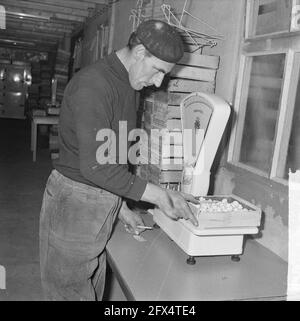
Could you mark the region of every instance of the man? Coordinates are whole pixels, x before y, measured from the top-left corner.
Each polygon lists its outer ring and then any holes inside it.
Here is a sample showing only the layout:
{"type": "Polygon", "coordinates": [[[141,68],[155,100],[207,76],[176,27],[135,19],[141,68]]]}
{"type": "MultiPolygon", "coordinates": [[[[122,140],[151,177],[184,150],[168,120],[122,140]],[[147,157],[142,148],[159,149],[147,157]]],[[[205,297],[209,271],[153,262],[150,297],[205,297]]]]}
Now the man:
{"type": "Polygon", "coordinates": [[[106,262],[105,247],[110,235],[116,215],[137,234],[144,230],[136,226],[144,225],[140,216],[129,209],[124,199],[151,202],[172,219],[186,218],[197,226],[197,222],[186,201],[197,202],[192,196],[165,189],[150,183],[130,173],[127,164],[116,163],[102,164],[97,158],[97,152],[104,142],[96,138],[100,129],[112,129],[118,138],[119,121],[126,121],[128,131],[136,127],[136,92],[146,86],[160,86],[165,74],[169,73],[175,64],[183,56],[183,44],[176,30],[162,21],[151,20],[140,24],[136,32],[132,34],[126,47],[115,52],[96,63],[81,70],[71,79],[65,91],[60,116],[59,143],[60,155],[48,180],[45,190],[40,219],[40,255],[42,284],[47,300],[101,300],[104,291],[106,262]]]}

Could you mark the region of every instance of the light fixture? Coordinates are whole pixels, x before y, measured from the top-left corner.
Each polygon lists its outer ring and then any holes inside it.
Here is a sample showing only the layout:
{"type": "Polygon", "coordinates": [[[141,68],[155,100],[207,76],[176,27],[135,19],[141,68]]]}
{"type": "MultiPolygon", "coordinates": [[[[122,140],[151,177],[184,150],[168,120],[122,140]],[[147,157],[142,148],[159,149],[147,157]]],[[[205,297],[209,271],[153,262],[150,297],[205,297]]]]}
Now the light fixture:
{"type": "Polygon", "coordinates": [[[32,46],[36,46],[36,44],[32,42],[21,41],[17,40],[7,39],[1,39],[0,37],[0,42],[2,42],[14,45],[21,45],[32,46]]]}
{"type": "Polygon", "coordinates": [[[13,81],[16,82],[20,82],[21,80],[21,78],[19,74],[15,74],[13,77],[13,81]]]}
{"type": "Polygon", "coordinates": [[[36,19],[45,20],[49,21],[50,19],[50,17],[40,15],[36,15],[23,13],[8,11],[6,11],[7,16],[8,15],[17,16],[21,19],[28,18],[36,19]]]}

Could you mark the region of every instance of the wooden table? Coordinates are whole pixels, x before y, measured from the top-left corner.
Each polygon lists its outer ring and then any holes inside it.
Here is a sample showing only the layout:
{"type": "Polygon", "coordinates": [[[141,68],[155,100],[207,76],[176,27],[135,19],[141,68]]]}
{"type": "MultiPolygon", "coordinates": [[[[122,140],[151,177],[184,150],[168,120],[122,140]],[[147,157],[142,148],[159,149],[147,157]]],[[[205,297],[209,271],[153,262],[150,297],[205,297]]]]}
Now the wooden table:
{"type": "Polygon", "coordinates": [[[37,144],[37,129],[38,125],[57,125],[59,121],[59,117],[57,116],[34,116],[32,117],[31,126],[31,150],[33,153],[33,162],[37,161],[36,160],[37,144]]]}
{"type": "MultiPolygon", "coordinates": [[[[233,262],[229,256],[203,257],[196,257],[196,265],[187,265],[186,260],[187,256],[161,229],[147,230],[141,234],[147,241],[142,243],[134,239],[132,235],[127,233],[123,225],[118,221],[107,247],[107,255],[109,264],[125,295],[128,300],[149,301],[181,301],[190,300],[194,301],[219,300],[282,300],[286,299],[287,283],[287,263],[275,254],[252,239],[246,239],[244,251],[239,262],[233,262]]],[[[143,215],[145,223],[149,225],[153,224],[152,215],[143,215]]]]}

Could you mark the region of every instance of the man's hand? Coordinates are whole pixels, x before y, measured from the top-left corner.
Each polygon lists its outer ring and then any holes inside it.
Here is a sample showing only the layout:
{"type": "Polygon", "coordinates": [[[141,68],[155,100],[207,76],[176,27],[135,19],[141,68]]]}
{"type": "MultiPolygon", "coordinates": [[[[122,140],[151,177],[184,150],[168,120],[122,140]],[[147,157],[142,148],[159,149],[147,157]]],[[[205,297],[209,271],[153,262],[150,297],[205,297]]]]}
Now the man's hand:
{"type": "Polygon", "coordinates": [[[196,226],[198,226],[198,222],[187,203],[187,201],[196,204],[200,203],[192,195],[170,190],[161,188],[160,187],[150,183],[148,183],[145,191],[141,199],[142,200],[155,204],[166,215],[171,218],[175,220],[182,218],[189,220],[196,226]]]}
{"type": "Polygon", "coordinates": [[[168,216],[173,219],[177,220],[183,218],[192,222],[196,226],[198,226],[198,222],[187,203],[187,201],[197,204],[200,203],[191,195],[166,189],[165,193],[161,193],[161,194],[158,200],[158,207],[168,216]]]}
{"type": "Polygon", "coordinates": [[[145,225],[142,219],[138,213],[134,212],[127,207],[126,201],[122,201],[122,206],[121,208],[118,216],[125,226],[126,230],[127,230],[131,233],[138,235],[143,231],[146,230],[140,227],[139,228],[136,226],[143,226],[145,225]]]}

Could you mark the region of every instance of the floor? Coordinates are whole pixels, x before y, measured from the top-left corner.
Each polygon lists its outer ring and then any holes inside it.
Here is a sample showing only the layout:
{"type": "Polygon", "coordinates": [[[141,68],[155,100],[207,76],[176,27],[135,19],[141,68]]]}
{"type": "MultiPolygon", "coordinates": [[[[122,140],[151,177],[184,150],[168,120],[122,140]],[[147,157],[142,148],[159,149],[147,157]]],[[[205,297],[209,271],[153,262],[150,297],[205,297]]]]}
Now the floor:
{"type": "Polygon", "coordinates": [[[42,300],[42,293],[40,283],[39,258],[39,215],[43,191],[48,176],[52,168],[49,150],[46,145],[42,135],[39,137],[37,159],[35,163],[32,162],[32,154],[30,150],[30,122],[23,120],[0,119],[0,264],[5,268],[6,274],[6,289],[0,289],[0,301],[30,300],[28,301],[42,300]]]}

